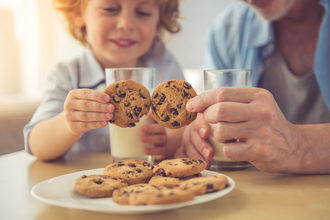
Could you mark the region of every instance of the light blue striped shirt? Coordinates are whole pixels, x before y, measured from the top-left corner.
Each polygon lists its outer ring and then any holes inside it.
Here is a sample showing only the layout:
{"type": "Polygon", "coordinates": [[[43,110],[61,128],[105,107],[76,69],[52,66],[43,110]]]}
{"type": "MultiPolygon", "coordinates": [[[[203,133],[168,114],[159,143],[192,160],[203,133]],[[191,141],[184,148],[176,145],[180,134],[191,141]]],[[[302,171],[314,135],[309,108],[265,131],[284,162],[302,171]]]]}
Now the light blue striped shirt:
{"type": "MultiPolygon", "coordinates": [[[[265,62],[268,56],[274,51],[275,39],[272,23],[261,18],[246,4],[240,2],[231,5],[218,15],[210,29],[205,59],[205,69],[247,68],[252,69],[253,77],[253,86],[260,86],[261,74],[265,71],[265,62]]],[[[319,35],[318,43],[315,58],[314,73],[323,98],[329,110],[330,108],[330,10],[330,0],[321,0],[320,3],[324,8],[324,13],[319,35]]]]}
{"type": "MultiPolygon", "coordinates": [[[[102,91],[105,87],[105,73],[89,49],[86,49],[84,53],[70,62],[64,62],[57,64],[47,77],[46,91],[45,91],[42,102],[34,114],[30,122],[23,129],[24,137],[25,150],[31,154],[31,151],[28,142],[29,134],[32,128],[38,123],[51,118],[57,115],[63,111],[63,106],[66,98],[70,90],[82,88],[87,88],[102,91]]],[[[156,69],[156,85],[161,82],[171,79],[184,79],[182,71],[172,54],[166,50],[162,43],[158,43],[158,48],[148,52],[142,59],[146,67],[152,67],[156,69]]],[[[110,148],[109,143],[109,131],[108,126],[103,128],[92,130],[85,133],[74,145],[68,152],[81,151],[90,151],[109,152],[110,148]]]]}

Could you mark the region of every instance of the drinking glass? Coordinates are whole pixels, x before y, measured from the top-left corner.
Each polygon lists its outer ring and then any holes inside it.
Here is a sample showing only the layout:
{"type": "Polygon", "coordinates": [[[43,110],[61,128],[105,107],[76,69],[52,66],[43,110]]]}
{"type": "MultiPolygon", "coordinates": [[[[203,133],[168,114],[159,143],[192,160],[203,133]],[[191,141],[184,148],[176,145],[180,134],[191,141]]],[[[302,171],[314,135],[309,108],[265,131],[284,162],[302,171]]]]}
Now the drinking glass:
{"type": "MultiPolygon", "coordinates": [[[[113,162],[128,159],[140,159],[145,160],[152,164],[153,160],[153,157],[149,155],[145,155],[144,149],[153,147],[153,145],[148,143],[143,143],[140,139],[141,133],[141,128],[143,125],[152,123],[152,119],[149,119],[148,115],[144,115],[136,125],[137,126],[131,127],[123,128],[109,122],[110,144],[110,149],[111,155],[113,162]]],[[[106,85],[119,81],[126,80],[133,80],[140,83],[146,87],[151,94],[155,86],[155,68],[106,68],[106,85]]]]}
{"type": "MultiPolygon", "coordinates": [[[[210,90],[221,87],[247,87],[252,86],[252,81],[251,70],[247,69],[221,69],[217,70],[204,70],[204,90],[210,90]]],[[[250,162],[244,161],[234,161],[229,159],[224,156],[223,151],[223,144],[218,142],[217,141],[214,136],[214,131],[217,124],[210,124],[211,132],[209,137],[209,141],[212,145],[215,151],[214,156],[211,161],[211,165],[210,169],[217,170],[238,170],[247,168],[251,166],[250,162]]]]}

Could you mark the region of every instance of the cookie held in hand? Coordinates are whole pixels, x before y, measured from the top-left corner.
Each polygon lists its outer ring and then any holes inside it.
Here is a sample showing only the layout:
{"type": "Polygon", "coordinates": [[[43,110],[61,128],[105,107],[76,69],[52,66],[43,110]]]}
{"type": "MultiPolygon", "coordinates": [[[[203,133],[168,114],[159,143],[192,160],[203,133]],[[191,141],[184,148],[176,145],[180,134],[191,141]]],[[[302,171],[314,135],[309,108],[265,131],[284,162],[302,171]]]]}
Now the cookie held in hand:
{"type": "Polygon", "coordinates": [[[173,79],[175,80],[169,80],[161,83],[157,86],[152,94],[151,106],[153,115],[155,120],[160,124],[168,128],[179,128],[189,124],[197,117],[197,113],[188,112],[186,109],[186,104],[188,100],[196,96],[197,94],[189,83],[183,80],[173,79]]]}
{"type": "Polygon", "coordinates": [[[139,122],[140,118],[148,113],[150,108],[151,100],[150,94],[147,88],[141,84],[135,81],[131,80],[123,80],[110,84],[103,92],[109,95],[111,99],[110,102],[115,106],[115,110],[113,114],[113,118],[109,122],[117,125],[124,128],[127,127],[134,127],[137,122],[139,122]]]}

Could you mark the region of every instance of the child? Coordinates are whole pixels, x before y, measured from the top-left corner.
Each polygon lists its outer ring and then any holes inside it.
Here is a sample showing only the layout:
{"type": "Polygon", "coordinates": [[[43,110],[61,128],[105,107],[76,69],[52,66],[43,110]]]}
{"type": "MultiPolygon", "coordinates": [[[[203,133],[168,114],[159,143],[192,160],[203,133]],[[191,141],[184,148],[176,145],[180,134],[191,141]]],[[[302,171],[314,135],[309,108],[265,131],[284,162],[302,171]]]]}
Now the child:
{"type": "MultiPolygon", "coordinates": [[[[105,152],[109,151],[109,134],[107,126],[108,122],[113,116],[114,106],[109,103],[110,97],[102,92],[105,87],[104,68],[129,67],[156,67],[156,83],[175,78],[184,79],[179,66],[171,54],[166,50],[159,37],[166,31],[172,33],[179,32],[180,26],[177,21],[178,17],[178,0],[54,0],[54,8],[63,15],[69,33],[86,47],[85,53],[68,63],[58,63],[47,79],[48,85],[42,102],[29,123],[24,127],[25,148],[29,153],[34,154],[39,160],[48,160],[55,159],[70,151],[94,151],[105,152]]],[[[147,154],[155,155],[158,160],[172,154],[178,144],[179,132],[173,136],[174,132],[166,130],[158,124],[152,124],[142,127],[143,134],[141,141],[154,144],[155,149],[146,149],[147,154]]]]}

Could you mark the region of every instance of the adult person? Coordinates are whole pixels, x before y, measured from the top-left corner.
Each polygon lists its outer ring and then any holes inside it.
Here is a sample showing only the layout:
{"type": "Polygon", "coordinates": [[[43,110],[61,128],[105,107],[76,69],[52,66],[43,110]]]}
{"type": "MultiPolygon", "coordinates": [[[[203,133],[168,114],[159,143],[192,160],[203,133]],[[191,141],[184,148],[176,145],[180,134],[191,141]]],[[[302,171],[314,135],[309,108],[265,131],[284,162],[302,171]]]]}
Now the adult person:
{"type": "Polygon", "coordinates": [[[249,88],[220,88],[206,92],[190,100],[186,106],[189,111],[200,113],[197,119],[185,129],[181,146],[175,155],[210,161],[214,153],[207,139],[210,133],[209,123],[217,123],[214,135],[218,141],[224,143],[224,155],[233,160],[249,161],[259,169],[270,172],[289,173],[330,173],[330,167],[330,10],[330,0],[246,0],[230,7],[217,17],[211,29],[206,57],[206,69],[247,68],[252,69],[254,86],[249,88]],[[239,142],[228,141],[233,139],[239,142]]]}

